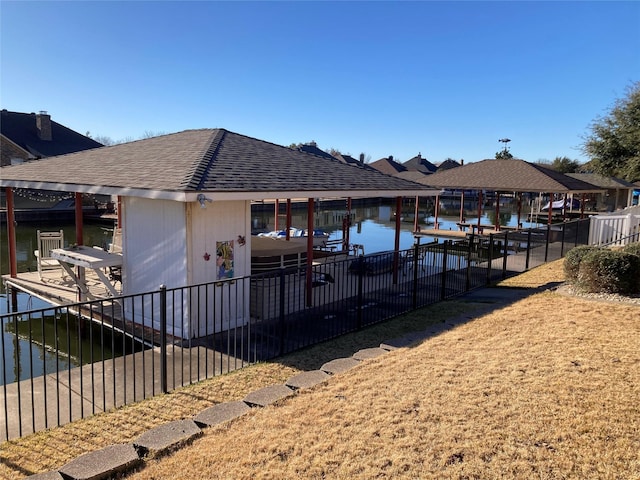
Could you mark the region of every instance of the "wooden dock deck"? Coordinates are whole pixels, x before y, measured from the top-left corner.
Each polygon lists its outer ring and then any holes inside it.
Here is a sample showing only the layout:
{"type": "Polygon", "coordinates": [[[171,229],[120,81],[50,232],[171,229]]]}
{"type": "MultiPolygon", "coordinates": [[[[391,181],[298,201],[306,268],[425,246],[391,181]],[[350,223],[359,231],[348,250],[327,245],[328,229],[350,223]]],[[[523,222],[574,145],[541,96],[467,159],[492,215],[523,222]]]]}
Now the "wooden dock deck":
{"type": "MultiPolygon", "coordinates": [[[[3,275],[2,280],[5,285],[41,299],[47,302],[57,305],[65,305],[79,302],[79,289],[73,280],[68,276],[63,276],[62,270],[46,270],[42,272],[43,278],[39,278],[38,272],[23,272],[18,274],[14,279],[8,275],[3,275]]],[[[91,270],[86,270],[85,280],[91,294],[97,298],[102,299],[106,299],[110,297],[106,287],[91,270]]],[[[119,283],[115,285],[122,287],[119,283]]]]}

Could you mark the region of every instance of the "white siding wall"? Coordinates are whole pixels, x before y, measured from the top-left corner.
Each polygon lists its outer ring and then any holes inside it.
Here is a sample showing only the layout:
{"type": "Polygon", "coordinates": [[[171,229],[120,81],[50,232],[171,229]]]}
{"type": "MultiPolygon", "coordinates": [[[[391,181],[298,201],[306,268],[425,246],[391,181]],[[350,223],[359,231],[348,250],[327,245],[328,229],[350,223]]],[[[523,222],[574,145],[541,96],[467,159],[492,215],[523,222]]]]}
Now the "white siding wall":
{"type": "MultiPolygon", "coordinates": [[[[187,285],[187,236],[185,204],[180,202],[126,197],[124,201],[123,270],[123,285],[126,289],[125,294],[132,294],[158,290],[161,283],[169,288],[187,285]]],[[[125,302],[125,310],[128,317],[151,327],[152,310],[159,307],[157,300],[152,306],[151,298],[147,297],[143,301],[139,299],[134,303],[125,302]]],[[[177,324],[169,328],[169,333],[180,336],[188,332],[187,318],[177,317],[177,324]]],[[[173,306],[170,297],[168,301],[169,311],[173,306]]],[[[158,322],[159,316],[156,311],[153,317],[158,322]]],[[[158,330],[160,324],[156,323],[152,326],[158,330]]]]}
{"type": "Polygon", "coordinates": [[[187,280],[187,242],[185,204],[180,202],[126,197],[125,208],[123,248],[126,273],[127,294],[156,290],[162,283],[169,288],[185,285],[187,280]]]}
{"type": "Polygon", "coordinates": [[[206,203],[206,208],[202,208],[196,203],[188,204],[190,226],[189,230],[191,249],[190,263],[191,267],[189,284],[217,281],[216,252],[217,242],[233,241],[234,247],[234,278],[250,274],[250,202],[242,201],[219,201],[211,203],[206,203]],[[246,242],[244,246],[238,244],[238,236],[243,236],[246,242]],[[208,261],[203,258],[207,252],[210,256],[208,261]]]}
{"type": "MultiPolygon", "coordinates": [[[[190,204],[188,207],[190,244],[189,271],[189,284],[209,283],[218,281],[217,274],[216,253],[218,242],[233,242],[233,277],[238,278],[250,274],[251,263],[250,226],[250,201],[217,201],[212,203],[206,203],[204,209],[197,203],[190,204]],[[241,244],[238,237],[244,237],[245,245],[241,244]]],[[[202,336],[248,323],[249,301],[248,281],[226,280],[219,283],[216,287],[203,290],[198,298],[192,297],[190,336],[202,336]],[[244,305],[238,304],[244,299],[244,305]]]]}
{"type": "MultiPolygon", "coordinates": [[[[126,295],[157,290],[162,283],[169,289],[217,281],[216,251],[218,242],[233,242],[233,265],[235,278],[249,275],[251,267],[250,201],[238,201],[206,203],[203,209],[197,202],[187,203],[126,197],[124,201],[124,254],[123,283],[126,287],[126,295]],[[245,244],[239,241],[239,237],[244,237],[245,244]]],[[[249,312],[249,282],[230,279],[209,287],[174,296],[168,295],[167,302],[168,312],[174,310],[177,315],[170,315],[168,329],[171,334],[185,338],[207,335],[248,323],[249,312]],[[173,306],[173,298],[183,304],[173,306]]],[[[150,298],[125,303],[127,317],[151,327],[152,312],[155,322],[159,320],[157,299],[154,304],[150,298]]],[[[152,327],[159,329],[159,324],[155,323],[152,327]]]]}

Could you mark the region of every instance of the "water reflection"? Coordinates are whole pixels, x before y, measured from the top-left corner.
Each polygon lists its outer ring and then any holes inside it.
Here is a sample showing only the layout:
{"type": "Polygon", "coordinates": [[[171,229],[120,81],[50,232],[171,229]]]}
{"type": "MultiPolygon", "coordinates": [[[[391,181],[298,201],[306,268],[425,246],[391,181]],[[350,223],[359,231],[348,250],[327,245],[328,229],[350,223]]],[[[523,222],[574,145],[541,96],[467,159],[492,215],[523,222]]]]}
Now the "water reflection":
{"type": "MultiPolygon", "coordinates": [[[[351,227],[349,229],[349,242],[364,245],[366,254],[393,250],[395,238],[395,200],[384,200],[374,204],[352,207],[351,227]]],[[[343,239],[343,220],[347,212],[346,205],[342,208],[336,208],[335,202],[320,202],[315,203],[314,221],[315,227],[330,234],[329,240],[343,239]]],[[[400,235],[400,249],[408,249],[415,243],[413,233],[415,204],[413,200],[405,201],[402,208],[403,216],[400,235]]],[[[273,205],[265,205],[252,211],[252,233],[256,233],[275,230],[275,209],[273,205]]],[[[456,223],[460,221],[459,200],[457,206],[447,209],[441,209],[438,218],[439,228],[443,230],[459,230],[456,223]]],[[[500,226],[517,226],[518,220],[514,198],[511,203],[502,198],[499,216],[500,226]]],[[[435,219],[433,215],[433,205],[421,200],[419,204],[419,222],[422,228],[431,228],[435,219]]],[[[305,229],[307,225],[307,212],[305,203],[305,208],[292,209],[292,226],[305,229]]],[[[467,221],[476,223],[478,214],[477,203],[465,201],[465,209],[463,213],[467,221]]],[[[481,223],[495,225],[496,221],[496,214],[493,207],[483,207],[481,214],[481,223]]],[[[278,229],[284,229],[286,225],[285,207],[281,202],[278,218],[278,229]]],[[[520,220],[524,227],[535,226],[525,221],[527,216],[523,207],[520,220]]],[[[423,237],[421,241],[426,243],[436,239],[431,237],[423,237]]]]}
{"type": "MultiPolygon", "coordinates": [[[[0,342],[0,385],[43,375],[94,362],[109,359],[133,351],[134,346],[120,334],[114,334],[108,329],[87,321],[82,321],[62,308],[56,308],[10,316],[3,320],[0,342]]],[[[27,295],[21,294],[23,302],[27,295]]],[[[2,301],[6,304],[6,298],[2,301]]]]}

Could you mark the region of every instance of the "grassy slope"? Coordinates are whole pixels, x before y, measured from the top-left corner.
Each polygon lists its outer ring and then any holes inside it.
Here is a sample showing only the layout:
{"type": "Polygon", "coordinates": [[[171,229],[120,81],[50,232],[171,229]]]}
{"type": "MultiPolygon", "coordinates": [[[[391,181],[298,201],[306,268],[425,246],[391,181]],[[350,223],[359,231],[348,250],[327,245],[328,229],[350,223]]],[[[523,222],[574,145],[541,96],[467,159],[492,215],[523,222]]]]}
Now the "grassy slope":
{"type": "MultiPolygon", "coordinates": [[[[152,461],[132,478],[498,478],[640,478],[640,327],[638,306],[604,304],[547,293],[536,294],[511,306],[488,313],[412,348],[390,352],[276,406],[256,410],[226,426],[207,430],[201,439],[168,457],[152,461]]],[[[301,370],[314,369],[333,358],[351,355],[356,350],[478,307],[461,302],[446,302],[283,358],[277,363],[261,364],[169,394],[0,446],[0,477],[10,478],[52,469],[81,454],[114,443],[129,442],[150,427],[175,419],[188,417],[214,403],[243,398],[249,391],[281,382],[301,370]]],[[[554,262],[504,282],[508,286],[534,287],[562,280],[561,262],[554,262]]]]}

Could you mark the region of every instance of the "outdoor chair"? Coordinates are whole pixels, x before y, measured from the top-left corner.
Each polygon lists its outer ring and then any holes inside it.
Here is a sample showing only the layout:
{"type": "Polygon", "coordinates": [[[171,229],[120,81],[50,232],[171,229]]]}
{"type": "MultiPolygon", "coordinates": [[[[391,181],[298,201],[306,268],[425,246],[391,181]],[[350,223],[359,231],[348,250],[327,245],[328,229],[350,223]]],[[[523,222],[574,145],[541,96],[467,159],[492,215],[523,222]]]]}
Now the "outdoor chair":
{"type": "Polygon", "coordinates": [[[122,228],[114,228],[113,233],[112,241],[108,247],[108,251],[111,253],[122,253],[122,228]]]}
{"type": "Polygon", "coordinates": [[[64,271],[58,260],[51,257],[51,250],[64,247],[64,235],[63,230],[52,232],[43,232],[37,229],[37,243],[38,249],[34,251],[37,263],[37,269],[40,280],[43,280],[43,272],[46,270],[60,270],[62,276],[64,271]]]}

